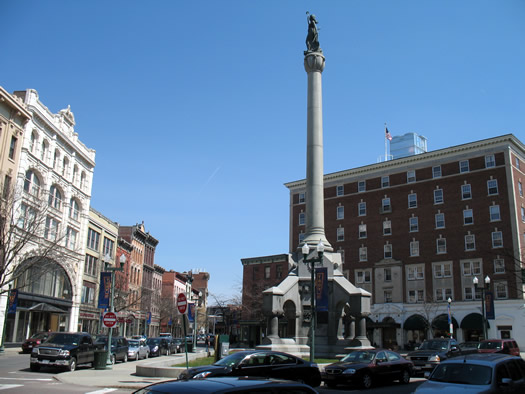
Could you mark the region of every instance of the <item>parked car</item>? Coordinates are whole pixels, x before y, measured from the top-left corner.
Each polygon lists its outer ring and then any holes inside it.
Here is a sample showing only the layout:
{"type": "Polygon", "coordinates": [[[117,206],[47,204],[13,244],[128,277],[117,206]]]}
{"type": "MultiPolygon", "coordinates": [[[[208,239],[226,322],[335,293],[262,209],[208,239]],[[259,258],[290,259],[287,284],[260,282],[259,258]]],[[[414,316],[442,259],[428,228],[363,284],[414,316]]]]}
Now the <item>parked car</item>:
{"type": "Polygon", "coordinates": [[[150,349],[147,344],[145,339],[128,339],[128,360],[133,360],[137,361],[140,359],[146,359],[149,357],[150,349]]]}
{"type": "Polygon", "coordinates": [[[444,392],[442,393],[462,393],[466,394],[473,393],[525,393],[525,361],[520,357],[503,354],[483,354],[479,353],[451,358],[443,362],[428,376],[428,380],[419,386],[415,392],[419,394],[444,392]]]}
{"type": "Polygon", "coordinates": [[[503,353],[512,355],[516,356],[520,356],[520,351],[519,347],[514,339],[489,339],[480,341],[479,350],[480,353],[503,353]]]}
{"type": "Polygon", "coordinates": [[[29,338],[24,341],[21,346],[23,354],[24,353],[31,353],[31,352],[33,348],[38,346],[48,338],[50,334],[50,332],[39,332],[34,334],[29,338]]]}
{"type": "Polygon", "coordinates": [[[134,335],[130,338],[135,339],[143,339],[147,340],[147,336],[145,335],[134,335]]]}
{"type": "MultiPolygon", "coordinates": [[[[128,360],[128,343],[126,338],[122,336],[112,336],[111,341],[111,357],[110,359],[112,364],[118,361],[127,362],[128,360]]],[[[95,345],[97,349],[102,349],[107,350],[108,336],[102,335],[96,337],[95,345]]]]}
{"type": "Polygon", "coordinates": [[[173,338],[173,342],[175,346],[177,354],[178,353],[186,352],[185,351],[185,343],[183,339],[181,338],[173,338]]]}
{"type": "Polygon", "coordinates": [[[390,381],[399,380],[401,383],[408,384],[413,373],[413,364],[397,353],[389,350],[381,349],[373,349],[371,350],[365,350],[355,351],[347,355],[339,362],[326,366],[322,375],[322,380],[328,387],[332,388],[340,384],[357,384],[365,389],[369,389],[375,382],[382,381],[390,381]]]}
{"type": "Polygon", "coordinates": [[[479,341],[467,341],[465,342],[459,343],[459,345],[458,345],[462,350],[471,349],[479,349],[480,343],[479,341]]]}
{"type": "Polygon", "coordinates": [[[174,380],[151,384],[136,391],[132,394],[169,393],[214,393],[223,394],[227,393],[250,394],[255,392],[259,394],[268,393],[273,393],[315,394],[317,391],[306,385],[298,382],[287,380],[268,379],[244,376],[246,377],[219,377],[206,379],[174,380]]]}
{"type": "Polygon", "coordinates": [[[94,352],[95,348],[91,334],[80,332],[54,332],[39,346],[33,349],[30,358],[30,370],[37,371],[42,367],[53,367],[64,368],[71,371],[75,370],[78,364],[90,363],[92,366],[94,362],[94,352]]]}
{"type": "Polygon", "coordinates": [[[147,343],[150,349],[150,357],[165,355],[169,355],[170,353],[170,346],[167,338],[158,337],[156,338],[149,338],[147,339],[147,343]]]}
{"type": "Polygon", "coordinates": [[[271,351],[239,351],[223,358],[211,365],[202,366],[186,369],[179,375],[179,379],[183,380],[223,376],[252,376],[302,381],[313,387],[319,386],[321,382],[321,376],[317,364],[303,360],[287,353],[271,351]]]}

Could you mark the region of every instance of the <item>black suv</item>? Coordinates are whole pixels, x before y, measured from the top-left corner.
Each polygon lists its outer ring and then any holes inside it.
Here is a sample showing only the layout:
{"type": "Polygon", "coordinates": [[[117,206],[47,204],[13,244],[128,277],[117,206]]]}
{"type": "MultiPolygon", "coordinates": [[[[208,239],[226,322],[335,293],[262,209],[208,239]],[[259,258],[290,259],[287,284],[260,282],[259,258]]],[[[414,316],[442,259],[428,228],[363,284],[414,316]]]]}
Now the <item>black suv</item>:
{"type": "Polygon", "coordinates": [[[147,343],[150,348],[150,357],[165,355],[169,355],[171,352],[170,346],[170,342],[169,338],[163,337],[159,337],[155,338],[148,338],[147,343]]]}
{"type": "MultiPolygon", "coordinates": [[[[113,365],[117,361],[128,362],[128,354],[129,346],[126,338],[121,336],[112,336],[111,341],[111,362],[113,365]]],[[[103,335],[101,336],[97,336],[95,343],[96,349],[102,349],[107,351],[108,336],[103,335]]]]}
{"type": "Polygon", "coordinates": [[[73,372],[78,364],[90,363],[92,366],[94,362],[94,346],[92,337],[89,333],[79,332],[55,332],[50,334],[47,340],[32,350],[30,358],[30,370],[37,371],[44,366],[64,368],[73,372]]]}

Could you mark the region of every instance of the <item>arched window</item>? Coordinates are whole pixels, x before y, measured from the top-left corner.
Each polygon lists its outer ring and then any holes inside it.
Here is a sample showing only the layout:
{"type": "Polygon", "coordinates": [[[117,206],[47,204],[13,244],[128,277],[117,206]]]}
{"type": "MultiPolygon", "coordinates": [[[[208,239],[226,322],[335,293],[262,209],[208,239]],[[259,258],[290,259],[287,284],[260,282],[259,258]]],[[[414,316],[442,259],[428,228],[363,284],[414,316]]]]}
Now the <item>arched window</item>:
{"type": "Polygon", "coordinates": [[[37,257],[35,262],[25,268],[17,277],[16,284],[16,288],[24,292],[62,299],[68,300],[72,300],[72,288],[71,283],[64,269],[59,265],[52,261],[37,257]]]}
{"type": "Polygon", "coordinates": [[[57,172],[59,168],[60,158],[60,153],[58,149],[56,151],[55,149],[53,160],[53,170],[54,168],[57,172]]]}
{"type": "Polygon", "coordinates": [[[61,202],[62,202],[61,198],[61,194],[57,187],[53,184],[50,189],[49,197],[48,202],[49,206],[59,210],[61,209],[61,202]]]}
{"type": "Polygon", "coordinates": [[[48,150],[48,144],[46,140],[45,139],[42,143],[41,150],[41,159],[44,163],[46,161],[48,150]]]}
{"type": "Polygon", "coordinates": [[[40,180],[32,170],[28,170],[26,173],[24,184],[24,190],[28,193],[36,197],[38,197],[40,189],[40,180]]]}
{"type": "Polygon", "coordinates": [[[79,203],[73,198],[71,198],[70,203],[69,217],[75,219],[75,220],[79,220],[79,216],[80,212],[79,203]]]}
{"type": "Polygon", "coordinates": [[[80,185],[80,189],[83,190],[84,190],[84,189],[86,185],[86,176],[85,172],[82,172],[81,176],[80,185]]]}
{"type": "Polygon", "coordinates": [[[37,135],[35,131],[33,131],[31,135],[30,141],[29,150],[31,153],[35,153],[34,152],[38,139],[37,135]]]}
{"type": "Polygon", "coordinates": [[[74,165],[73,172],[72,183],[75,184],[76,184],[78,175],[78,169],[77,165],[74,165]]]}
{"type": "Polygon", "coordinates": [[[64,155],[62,166],[62,175],[63,177],[67,177],[68,171],[69,162],[67,157],[65,156],[64,155]]]}

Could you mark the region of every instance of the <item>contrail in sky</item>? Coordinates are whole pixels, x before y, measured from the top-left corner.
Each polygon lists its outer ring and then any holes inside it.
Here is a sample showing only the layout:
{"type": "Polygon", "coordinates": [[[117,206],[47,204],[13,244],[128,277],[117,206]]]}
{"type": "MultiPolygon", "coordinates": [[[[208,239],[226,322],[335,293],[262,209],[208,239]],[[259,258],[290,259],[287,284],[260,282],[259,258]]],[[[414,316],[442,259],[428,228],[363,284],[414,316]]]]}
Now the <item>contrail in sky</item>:
{"type": "Polygon", "coordinates": [[[221,167],[217,167],[209,177],[205,183],[202,187],[199,193],[200,194],[211,181],[219,171],[221,167]]]}

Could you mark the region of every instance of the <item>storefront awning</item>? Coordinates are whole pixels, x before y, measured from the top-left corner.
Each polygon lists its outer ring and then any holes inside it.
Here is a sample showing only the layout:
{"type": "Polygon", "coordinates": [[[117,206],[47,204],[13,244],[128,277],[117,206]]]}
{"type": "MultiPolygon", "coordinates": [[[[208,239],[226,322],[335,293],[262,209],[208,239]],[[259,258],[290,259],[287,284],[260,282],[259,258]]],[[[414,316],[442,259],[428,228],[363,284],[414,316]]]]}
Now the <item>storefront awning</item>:
{"type": "MultiPolygon", "coordinates": [[[[482,319],[482,315],[478,313],[472,313],[464,317],[462,321],[460,327],[463,329],[479,330],[483,330],[482,319]]],[[[487,321],[487,327],[489,328],[490,326],[488,320],[487,321]]]]}
{"type": "MultiPolygon", "coordinates": [[[[448,332],[449,329],[448,316],[447,314],[441,314],[434,319],[432,323],[432,328],[435,329],[448,332]]],[[[457,329],[459,326],[456,319],[453,317],[450,319],[452,320],[453,328],[457,329]]]]}
{"type": "Polygon", "coordinates": [[[35,312],[43,312],[60,313],[64,314],[68,313],[68,312],[61,309],[53,306],[46,303],[39,303],[27,309],[30,311],[35,312]]]}
{"type": "Polygon", "coordinates": [[[425,330],[429,327],[427,320],[422,316],[418,314],[414,314],[409,317],[404,323],[403,328],[406,330],[425,330]]]}

